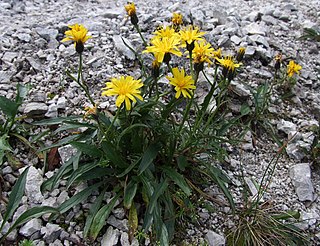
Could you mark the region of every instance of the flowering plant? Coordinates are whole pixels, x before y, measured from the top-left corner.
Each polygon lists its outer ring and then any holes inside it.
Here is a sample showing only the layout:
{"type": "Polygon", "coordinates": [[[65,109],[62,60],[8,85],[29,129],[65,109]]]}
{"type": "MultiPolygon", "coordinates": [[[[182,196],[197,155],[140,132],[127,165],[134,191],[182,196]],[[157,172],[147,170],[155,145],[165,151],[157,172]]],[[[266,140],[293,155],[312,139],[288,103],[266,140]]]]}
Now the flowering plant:
{"type": "MultiPolygon", "coordinates": [[[[101,96],[115,99],[116,112],[103,111],[91,93],[82,75],[82,66],[85,43],[90,37],[83,26],[77,24],[70,26],[63,41],[74,41],[79,58],[78,76],[74,77],[69,71],[67,75],[80,85],[92,106],[86,108],[84,116],[79,121],[69,117],[43,121],[40,124],[61,124],[56,132],[73,129],[79,133],[67,137],[54,145],[55,147],[68,144],[72,145],[77,151],[59,170],[55,175],[43,183],[42,190],[53,189],[61,178],[67,178],[67,188],[79,182],[86,182],[89,186],[56,208],[61,214],[83,201],[95,191],[99,191],[99,195],[88,212],[83,234],[93,240],[97,238],[113,208],[120,203],[126,210],[128,219],[130,240],[133,240],[140,226],[149,235],[151,240],[167,246],[174,237],[176,219],[180,210],[188,210],[191,203],[201,196],[213,202],[228,204],[234,212],[235,205],[228,188],[229,178],[213,161],[223,160],[226,152],[222,145],[231,142],[233,138],[229,129],[236,124],[240,117],[232,119],[226,117],[225,105],[231,82],[241,67],[245,49],[241,47],[235,55],[223,55],[221,49],[214,49],[204,37],[205,33],[195,26],[183,26],[183,17],[174,12],[172,25],[158,29],[147,44],[139,28],[139,21],[135,5],[130,2],[125,8],[134,27],[141,37],[144,47],[142,53],[138,55],[141,66],[141,73],[138,79],[128,74],[110,79],[102,90],[101,96]],[[225,195],[226,200],[213,198],[204,191],[210,183],[215,183],[225,195]],[[209,90],[201,101],[198,97],[197,90],[203,83],[209,90]],[[107,202],[103,199],[105,192],[113,192],[113,198],[107,202]],[[153,63],[148,65],[146,57],[152,55],[153,63]],[[210,76],[206,71],[210,65],[214,71],[210,76]],[[159,83],[160,79],[167,83],[159,83]]],[[[50,219],[58,218],[55,213],[50,219]]]]}

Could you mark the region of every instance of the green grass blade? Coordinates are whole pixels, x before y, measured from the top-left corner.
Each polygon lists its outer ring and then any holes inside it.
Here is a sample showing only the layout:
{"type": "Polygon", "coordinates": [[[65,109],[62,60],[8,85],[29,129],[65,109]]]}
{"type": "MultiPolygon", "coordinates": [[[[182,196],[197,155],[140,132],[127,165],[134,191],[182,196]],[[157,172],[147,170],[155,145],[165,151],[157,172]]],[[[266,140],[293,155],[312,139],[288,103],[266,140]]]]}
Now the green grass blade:
{"type": "Polygon", "coordinates": [[[12,191],[10,194],[8,203],[5,215],[3,217],[3,221],[0,228],[0,230],[1,232],[4,225],[13,214],[14,212],[18,207],[24,193],[26,182],[27,175],[29,168],[26,168],[22,173],[18,179],[12,190],[12,191]]]}

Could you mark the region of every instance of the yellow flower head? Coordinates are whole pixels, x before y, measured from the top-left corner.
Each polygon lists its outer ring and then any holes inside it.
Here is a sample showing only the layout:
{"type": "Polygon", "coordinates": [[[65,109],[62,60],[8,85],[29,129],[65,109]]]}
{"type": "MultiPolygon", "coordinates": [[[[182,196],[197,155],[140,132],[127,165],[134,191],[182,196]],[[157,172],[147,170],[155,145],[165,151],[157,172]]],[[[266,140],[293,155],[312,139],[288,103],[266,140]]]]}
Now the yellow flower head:
{"type": "Polygon", "coordinates": [[[298,64],[296,64],[292,59],[287,66],[287,73],[289,77],[292,77],[295,73],[300,74],[300,72],[299,71],[303,68],[298,64]]]}
{"type": "Polygon", "coordinates": [[[183,23],[183,18],[182,14],[178,13],[175,13],[174,11],[173,15],[172,20],[171,20],[174,25],[182,25],[183,23]]]}
{"type": "Polygon", "coordinates": [[[139,90],[143,85],[144,84],[140,80],[136,80],[131,76],[122,76],[119,78],[115,78],[111,79],[111,82],[107,82],[105,88],[103,88],[102,96],[112,96],[116,95],[118,96],[116,100],[116,106],[119,107],[121,106],[123,102],[125,102],[125,106],[127,110],[131,110],[131,104],[130,100],[134,102],[135,103],[136,102],[136,98],[142,101],[143,101],[140,90],[139,90]]]}
{"type": "Polygon", "coordinates": [[[69,41],[74,41],[76,48],[77,52],[80,53],[82,52],[84,47],[83,46],[86,41],[92,37],[87,35],[88,30],[82,25],[76,24],[68,26],[71,29],[65,32],[66,37],[62,40],[62,42],[69,41]]]}
{"type": "Polygon", "coordinates": [[[216,50],[213,52],[214,58],[217,58],[215,59],[220,58],[218,59],[222,58],[222,52],[220,47],[218,50],[216,50]]]}
{"type": "Polygon", "coordinates": [[[179,32],[180,34],[181,39],[184,43],[181,45],[191,44],[195,41],[197,40],[201,40],[202,36],[206,33],[204,32],[200,32],[198,27],[195,27],[190,25],[188,26],[179,32]]]}
{"type": "Polygon", "coordinates": [[[178,68],[173,68],[172,71],[173,77],[167,76],[166,78],[170,81],[169,83],[174,86],[176,91],[175,98],[179,98],[181,94],[186,98],[187,97],[191,98],[193,88],[194,89],[196,89],[196,86],[194,85],[194,81],[191,76],[186,76],[183,68],[180,72],[178,68]]]}
{"type": "Polygon", "coordinates": [[[239,63],[240,62],[243,60],[245,53],[246,49],[244,47],[240,47],[237,53],[236,59],[239,63]]]}
{"type": "Polygon", "coordinates": [[[175,36],[168,38],[169,37],[160,38],[156,36],[156,37],[151,40],[151,46],[147,46],[143,53],[153,53],[155,57],[158,61],[159,63],[163,62],[166,53],[170,53],[179,56],[183,55],[182,54],[178,47],[179,43],[180,45],[180,40],[175,36]]]}
{"type": "Polygon", "coordinates": [[[179,35],[172,27],[168,26],[164,28],[163,27],[156,29],[158,30],[153,33],[157,36],[153,37],[154,38],[163,38],[165,37],[170,38],[174,36],[175,37],[178,39],[181,37],[179,35]]]}
{"type": "Polygon", "coordinates": [[[216,58],[216,59],[220,65],[227,69],[229,71],[230,71],[234,72],[236,67],[237,68],[240,67],[241,63],[235,63],[233,58],[231,57],[233,56],[227,56],[227,57],[220,59],[221,58],[216,58]]]}
{"type": "Polygon", "coordinates": [[[130,17],[136,14],[136,8],[134,3],[130,2],[129,1],[127,5],[125,5],[125,9],[127,13],[130,17]]]}
{"type": "Polygon", "coordinates": [[[194,63],[201,63],[206,62],[210,64],[212,63],[210,59],[213,58],[214,58],[214,50],[211,46],[209,42],[208,44],[205,40],[201,40],[197,42],[195,42],[195,46],[193,50],[192,51],[192,57],[194,61],[194,63]]]}

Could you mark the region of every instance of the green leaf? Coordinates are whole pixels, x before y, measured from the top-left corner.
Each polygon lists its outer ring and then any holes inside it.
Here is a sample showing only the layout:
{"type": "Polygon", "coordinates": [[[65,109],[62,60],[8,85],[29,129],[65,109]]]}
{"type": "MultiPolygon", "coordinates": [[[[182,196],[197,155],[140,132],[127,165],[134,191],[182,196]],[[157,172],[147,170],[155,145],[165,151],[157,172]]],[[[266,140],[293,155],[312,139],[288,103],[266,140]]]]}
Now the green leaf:
{"type": "Polygon", "coordinates": [[[217,173],[213,171],[212,166],[211,168],[209,167],[207,172],[215,183],[219,186],[228,200],[231,207],[234,212],[235,210],[235,204],[232,196],[229,190],[226,186],[224,181],[221,179],[217,173]]]}
{"type": "Polygon", "coordinates": [[[187,183],[186,182],[183,176],[184,175],[179,174],[177,171],[172,168],[168,167],[164,167],[162,168],[168,177],[178,185],[187,196],[190,196],[191,194],[191,190],[187,183]]]}
{"type": "Polygon", "coordinates": [[[45,214],[50,213],[58,213],[60,212],[56,209],[52,207],[46,206],[43,206],[39,207],[34,207],[29,209],[18,217],[18,218],[14,223],[9,229],[7,233],[1,239],[6,238],[6,237],[9,233],[20,225],[34,218],[38,218],[45,214]]]}
{"type": "Polygon", "coordinates": [[[84,232],[84,237],[86,238],[88,234],[94,218],[96,215],[101,205],[104,198],[105,192],[107,188],[106,186],[103,191],[100,194],[97,199],[96,199],[91,207],[85,223],[84,232]]]}
{"type": "Polygon", "coordinates": [[[283,212],[279,213],[281,214],[271,215],[272,218],[279,220],[286,220],[294,218],[295,219],[299,219],[300,217],[300,212],[298,211],[292,210],[288,210],[290,211],[283,212]]]}
{"type": "Polygon", "coordinates": [[[4,225],[13,214],[14,212],[18,207],[24,193],[27,175],[29,168],[26,168],[22,173],[18,179],[12,190],[12,191],[10,194],[8,203],[5,215],[3,217],[3,221],[0,228],[0,230],[1,232],[4,225]]]}
{"type": "Polygon", "coordinates": [[[72,173],[69,178],[67,183],[66,187],[67,191],[76,179],[77,180],[80,176],[96,167],[97,165],[97,163],[96,162],[92,163],[84,164],[74,171],[72,173]]]}
{"type": "Polygon", "coordinates": [[[89,232],[89,236],[94,240],[95,240],[99,233],[102,228],[106,222],[106,220],[109,216],[116,203],[116,202],[120,196],[120,193],[118,193],[108,204],[104,206],[99,210],[94,218],[89,232]]]}
{"type": "Polygon", "coordinates": [[[64,121],[63,123],[62,121],[62,126],[61,126],[54,131],[54,134],[56,134],[62,131],[73,129],[77,129],[83,127],[92,128],[90,129],[95,129],[97,128],[93,125],[88,123],[79,122],[75,121],[64,121]]]}
{"type": "Polygon", "coordinates": [[[87,171],[89,172],[84,173],[76,179],[79,180],[90,180],[99,178],[104,177],[105,180],[107,176],[108,177],[113,177],[115,176],[114,171],[115,170],[110,168],[104,167],[95,167],[94,169],[87,171]]]}
{"type": "Polygon", "coordinates": [[[65,117],[61,117],[46,119],[31,123],[34,125],[38,125],[42,126],[47,125],[47,126],[51,125],[55,125],[63,123],[63,122],[72,120],[77,119],[82,119],[82,117],[80,116],[69,116],[65,117]]]}
{"type": "Polygon", "coordinates": [[[168,186],[168,182],[166,178],[165,180],[156,186],[154,192],[151,197],[149,206],[148,207],[148,212],[151,213],[153,212],[153,210],[157,203],[158,198],[162,195],[167,188],[168,186]]]}
{"type": "Polygon", "coordinates": [[[134,129],[140,127],[148,128],[150,127],[144,124],[138,123],[136,124],[134,124],[126,128],[124,128],[126,129],[122,131],[118,138],[117,146],[119,146],[121,140],[123,136],[129,133],[134,129]]]}
{"type": "Polygon", "coordinates": [[[169,190],[166,190],[166,191],[162,200],[163,201],[165,205],[164,214],[164,218],[166,218],[166,220],[164,222],[168,231],[169,241],[173,239],[174,234],[175,230],[175,216],[176,218],[175,209],[172,200],[172,196],[169,190]]]}
{"type": "Polygon", "coordinates": [[[154,143],[150,145],[149,146],[145,151],[142,157],[142,159],[138,169],[138,175],[141,175],[150,165],[156,157],[160,149],[160,148],[159,144],[155,143],[154,143]]]}
{"type": "Polygon", "coordinates": [[[73,162],[76,157],[77,156],[73,156],[65,163],[61,166],[56,174],[47,180],[43,182],[40,188],[41,192],[43,192],[46,190],[52,190],[57,186],[60,179],[68,174],[73,170],[73,165],[72,167],[73,162]]]}
{"type": "Polygon", "coordinates": [[[133,239],[138,227],[138,217],[136,208],[134,203],[133,202],[131,207],[130,207],[128,219],[129,233],[130,242],[133,239]]]}
{"type": "Polygon", "coordinates": [[[0,149],[0,167],[3,163],[3,161],[5,154],[4,150],[0,149]]]}
{"type": "Polygon", "coordinates": [[[19,106],[16,102],[12,101],[7,98],[3,96],[0,96],[0,110],[2,110],[5,115],[10,118],[15,118],[19,106]]]}
{"type": "Polygon", "coordinates": [[[138,159],[138,160],[132,163],[129,167],[125,169],[125,171],[118,175],[116,176],[119,178],[123,177],[124,176],[130,172],[141,160],[141,158],[138,159]]]}
{"type": "Polygon", "coordinates": [[[70,144],[77,149],[82,152],[88,155],[93,157],[100,158],[102,155],[102,151],[101,151],[95,146],[94,145],[81,142],[71,142],[70,144]]]}
{"type": "MultiPolygon", "coordinates": [[[[57,208],[58,210],[61,214],[64,213],[81,202],[87,199],[88,196],[94,191],[98,189],[98,187],[102,185],[103,183],[104,182],[100,182],[90,186],[76,194],[69,199],[64,202],[57,208]]],[[[49,218],[49,220],[51,219],[53,218],[49,218]]]]}
{"type": "Polygon", "coordinates": [[[8,135],[4,134],[6,135],[2,135],[0,138],[0,150],[6,151],[10,151],[13,152],[13,151],[8,141],[8,135]]]}
{"type": "Polygon", "coordinates": [[[30,86],[29,85],[25,86],[26,85],[17,84],[17,90],[16,103],[19,105],[21,105],[23,101],[23,100],[27,95],[30,89],[30,86]]]}
{"type": "Polygon", "coordinates": [[[135,181],[131,180],[125,188],[124,193],[124,201],[123,201],[125,209],[130,209],[131,206],[134,198],[135,197],[138,185],[137,184],[135,181]]]}
{"type": "Polygon", "coordinates": [[[248,104],[244,103],[246,104],[242,104],[240,110],[241,116],[243,116],[247,115],[251,113],[251,110],[248,104]]]}
{"type": "Polygon", "coordinates": [[[106,141],[103,141],[101,144],[102,149],[106,155],[109,160],[116,166],[122,168],[127,168],[128,166],[126,162],[122,159],[121,154],[119,151],[117,151],[111,143],[106,141]]]}
{"type": "Polygon", "coordinates": [[[74,141],[75,140],[80,138],[80,135],[71,135],[62,139],[56,143],[49,146],[44,147],[37,151],[40,152],[56,147],[59,147],[65,145],[66,145],[74,141]]]}
{"type": "Polygon", "coordinates": [[[177,163],[180,170],[182,171],[186,170],[184,169],[189,166],[189,164],[187,160],[186,156],[181,155],[177,157],[177,163]]]}
{"type": "Polygon", "coordinates": [[[169,238],[167,229],[165,224],[163,223],[162,225],[160,239],[160,245],[163,246],[169,246],[169,238]]]}

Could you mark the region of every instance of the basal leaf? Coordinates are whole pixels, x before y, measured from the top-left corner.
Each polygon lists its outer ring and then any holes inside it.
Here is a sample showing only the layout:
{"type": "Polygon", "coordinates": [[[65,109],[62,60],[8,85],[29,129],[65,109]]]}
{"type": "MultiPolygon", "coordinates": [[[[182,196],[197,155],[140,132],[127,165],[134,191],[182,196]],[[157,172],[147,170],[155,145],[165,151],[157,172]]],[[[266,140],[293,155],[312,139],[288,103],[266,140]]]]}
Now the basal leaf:
{"type": "Polygon", "coordinates": [[[106,205],[101,208],[97,213],[94,218],[89,232],[89,236],[94,240],[95,240],[105,223],[116,203],[116,202],[120,196],[120,193],[119,193],[106,205]]]}
{"type": "Polygon", "coordinates": [[[10,118],[14,118],[16,116],[19,105],[15,102],[3,96],[0,96],[0,110],[2,110],[5,115],[10,118]]]}
{"type": "MultiPolygon", "coordinates": [[[[100,182],[86,188],[73,196],[69,199],[64,202],[57,208],[58,210],[61,214],[66,212],[67,211],[71,208],[75,206],[86,199],[92,192],[98,189],[98,187],[102,185],[102,182],[100,182]]],[[[50,218],[49,219],[50,221],[50,218]]]]}
{"type": "Polygon", "coordinates": [[[6,237],[9,233],[20,225],[34,218],[38,218],[45,214],[49,213],[53,213],[55,214],[60,212],[56,209],[52,207],[46,206],[42,206],[40,207],[34,207],[28,210],[22,214],[20,216],[9,229],[8,232],[1,238],[6,238],[6,237]]]}
{"type": "Polygon", "coordinates": [[[150,165],[156,157],[157,156],[160,149],[160,148],[159,144],[155,143],[153,143],[146,149],[142,157],[142,159],[138,169],[138,175],[141,175],[150,165]]]}
{"type": "Polygon", "coordinates": [[[106,155],[109,160],[116,166],[122,168],[127,168],[128,166],[126,162],[121,158],[121,154],[110,142],[104,141],[101,144],[102,149],[103,151],[106,155]]]}
{"type": "Polygon", "coordinates": [[[4,225],[13,214],[14,212],[18,207],[24,193],[27,175],[29,168],[26,168],[22,173],[18,179],[12,190],[10,194],[8,203],[5,215],[3,217],[3,221],[1,225],[0,230],[1,231],[4,225]]]}
{"type": "Polygon", "coordinates": [[[70,144],[74,147],[80,151],[81,151],[86,154],[93,157],[100,158],[102,155],[102,151],[100,150],[95,146],[91,144],[80,142],[71,142],[70,144]]]}
{"type": "Polygon", "coordinates": [[[178,185],[187,196],[190,196],[191,194],[191,190],[187,183],[186,182],[183,176],[184,175],[179,174],[175,169],[169,167],[166,167],[162,168],[166,174],[174,183],[178,185]]]}
{"type": "Polygon", "coordinates": [[[124,201],[123,201],[125,209],[130,209],[131,206],[134,198],[135,197],[138,185],[137,184],[135,181],[131,180],[125,188],[124,193],[124,201]]]}
{"type": "Polygon", "coordinates": [[[136,208],[134,202],[133,202],[130,208],[129,213],[128,219],[129,233],[129,237],[130,241],[132,241],[137,230],[138,226],[138,217],[136,208]]]}
{"type": "Polygon", "coordinates": [[[91,170],[97,166],[97,163],[95,162],[93,163],[89,163],[81,165],[78,169],[74,170],[70,176],[67,183],[67,187],[65,188],[69,189],[70,188],[70,184],[71,186],[75,180],[85,173],[91,170]]]}
{"type": "Polygon", "coordinates": [[[102,203],[107,187],[105,187],[103,191],[100,194],[97,199],[96,199],[91,207],[85,223],[84,232],[84,237],[86,238],[89,232],[89,230],[92,224],[93,220],[97,213],[102,203]]]}
{"type": "Polygon", "coordinates": [[[13,151],[8,141],[8,135],[5,134],[1,136],[0,139],[0,150],[6,151],[10,151],[13,152],[13,151]]]}

